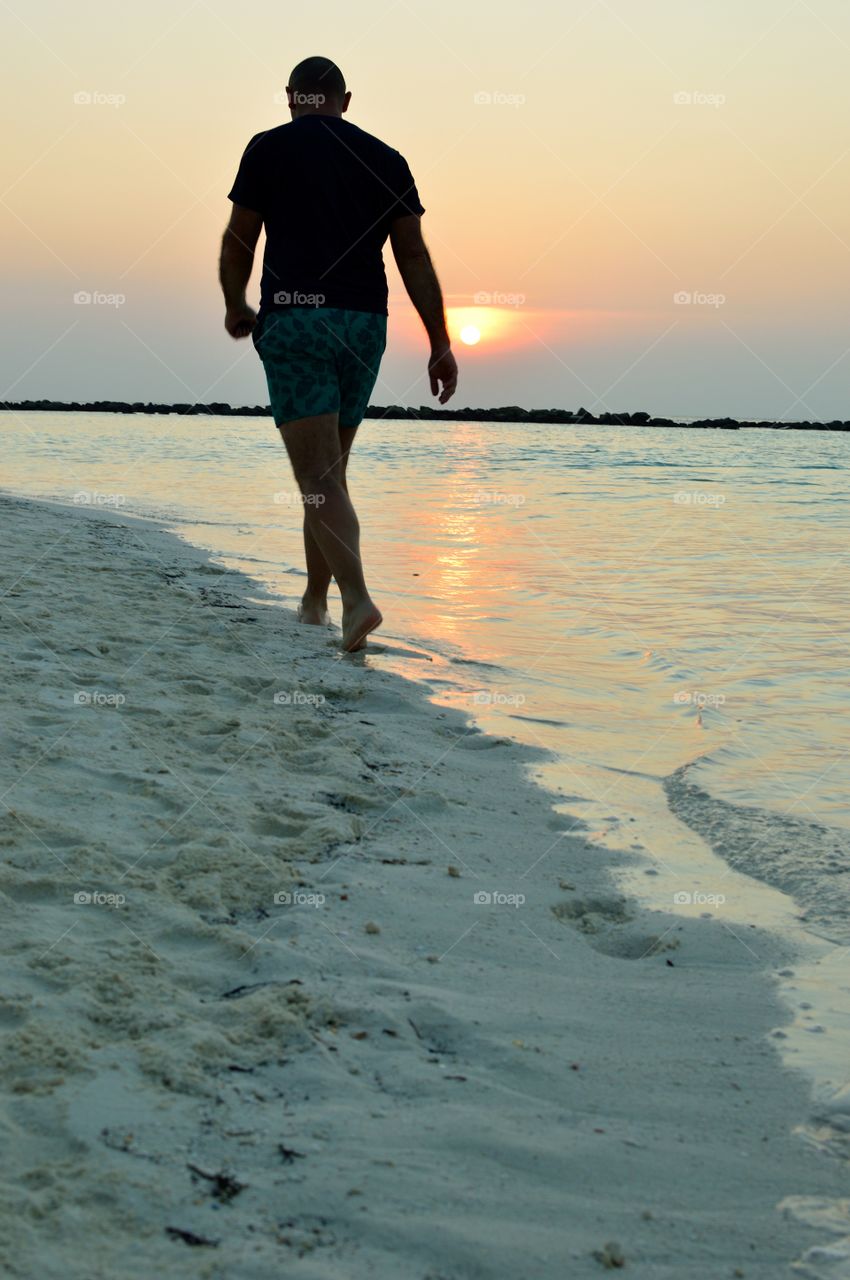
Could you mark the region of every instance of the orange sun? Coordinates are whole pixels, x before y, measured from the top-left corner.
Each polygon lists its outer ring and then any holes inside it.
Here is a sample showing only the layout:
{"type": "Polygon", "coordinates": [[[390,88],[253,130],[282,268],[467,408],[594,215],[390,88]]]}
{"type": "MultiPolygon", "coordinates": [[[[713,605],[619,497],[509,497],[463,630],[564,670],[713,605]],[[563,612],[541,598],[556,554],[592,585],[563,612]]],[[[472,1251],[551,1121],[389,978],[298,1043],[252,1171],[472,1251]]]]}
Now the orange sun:
{"type": "Polygon", "coordinates": [[[458,340],[467,346],[476,346],[506,335],[508,323],[501,309],[487,306],[472,306],[468,307],[448,307],[447,318],[451,338],[458,340]]]}

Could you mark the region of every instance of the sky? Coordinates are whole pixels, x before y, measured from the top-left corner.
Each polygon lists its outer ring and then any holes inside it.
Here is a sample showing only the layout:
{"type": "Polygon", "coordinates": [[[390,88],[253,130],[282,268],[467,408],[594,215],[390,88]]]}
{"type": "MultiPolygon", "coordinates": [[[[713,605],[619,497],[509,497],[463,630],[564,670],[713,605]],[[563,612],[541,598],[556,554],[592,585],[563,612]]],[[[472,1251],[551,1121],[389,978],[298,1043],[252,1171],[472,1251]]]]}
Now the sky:
{"type": "MultiPolygon", "coordinates": [[[[230,188],[243,148],[252,134],[290,119],[283,91],[293,65],[317,53],[339,63],[353,95],[347,118],[403,152],[426,208],[422,227],[443,287],[461,376],[453,407],[495,405],[788,419],[850,419],[850,77],[850,8],[844,0],[540,0],[505,7],[486,0],[363,0],[300,6],[257,0],[243,8],[220,0],[147,0],[120,7],[97,0],[3,0],[0,21],[9,69],[0,87],[7,144],[0,210],[6,291],[0,399],[54,398],[267,404],[262,369],[250,341],[236,342],[225,333],[216,266],[230,188]],[[458,336],[471,327],[481,334],[473,347],[458,336]]],[[[373,404],[434,404],[426,379],[427,343],[386,247],[390,308],[388,345],[373,404]]],[[[262,238],[247,297],[258,302],[262,238]]]]}

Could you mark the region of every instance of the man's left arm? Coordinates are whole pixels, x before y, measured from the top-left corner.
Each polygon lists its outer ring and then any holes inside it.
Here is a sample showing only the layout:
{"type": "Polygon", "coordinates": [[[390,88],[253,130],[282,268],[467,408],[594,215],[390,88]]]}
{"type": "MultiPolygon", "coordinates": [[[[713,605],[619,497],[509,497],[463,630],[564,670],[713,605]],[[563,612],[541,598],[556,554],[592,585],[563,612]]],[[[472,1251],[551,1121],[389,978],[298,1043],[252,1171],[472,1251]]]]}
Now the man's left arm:
{"type": "Polygon", "coordinates": [[[226,305],[225,327],[230,336],[236,339],[247,337],[256,325],[256,312],[246,302],[246,291],[253,265],[255,248],[264,221],[261,214],[244,206],[233,203],[230,220],[223,236],[219,268],[219,277],[226,305]]]}

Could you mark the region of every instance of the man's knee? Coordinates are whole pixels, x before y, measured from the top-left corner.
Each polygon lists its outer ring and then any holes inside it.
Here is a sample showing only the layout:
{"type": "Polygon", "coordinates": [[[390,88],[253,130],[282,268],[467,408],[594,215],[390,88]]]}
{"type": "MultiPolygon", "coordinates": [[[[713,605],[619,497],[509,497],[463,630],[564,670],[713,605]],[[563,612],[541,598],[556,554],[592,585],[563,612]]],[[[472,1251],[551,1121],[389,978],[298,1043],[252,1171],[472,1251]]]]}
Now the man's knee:
{"type": "Polygon", "coordinates": [[[341,458],[336,415],[318,415],[317,417],[284,424],[279,428],[297,481],[303,491],[316,492],[339,483],[341,458]]]}
{"type": "Polygon", "coordinates": [[[319,496],[325,501],[334,494],[344,488],[339,471],[338,463],[323,469],[314,465],[306,465],[294,468],[296,481],[302,494],[306,498],[313,496],[319,496]]]}

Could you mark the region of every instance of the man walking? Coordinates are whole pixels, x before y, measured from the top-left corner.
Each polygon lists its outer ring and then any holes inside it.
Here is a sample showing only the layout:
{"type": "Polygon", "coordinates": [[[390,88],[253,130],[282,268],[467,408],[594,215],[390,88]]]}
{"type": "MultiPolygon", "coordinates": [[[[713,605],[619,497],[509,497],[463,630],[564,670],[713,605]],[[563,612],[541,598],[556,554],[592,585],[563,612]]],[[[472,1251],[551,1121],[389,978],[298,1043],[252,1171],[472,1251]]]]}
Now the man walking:
{"type": "Polygon", "coordinates": [[[447,332],[442,294],[419,224],[423,209],[408,164],[397,151],[342,118],[352,99],[338,66],[324,57],[310,57],[293,70],[287,90],[292,122],[253,136],[245,150],[229,197],[233,206],[221,249],[220,278],[226,304],[225,327],[233,338],[251,337],[265,369],[275,424],[281,432],[303,500],[307,587],[298,613],[303,623],[328,623],[327,592],[333,576],[343,597],[342,649],[352,653],[383,620],[366,587],[360,555],[358,520],[347,490],[346,470],[349,453],[375,384],[386,342],[388,292],[381,247],[389,237],[401,277],[431,341],[428,368],[431,390],[444,405],[456,390],[457,368],[447,332]],[[258,315],[245,298],[261,227],[267,232],[258,315]]]}

